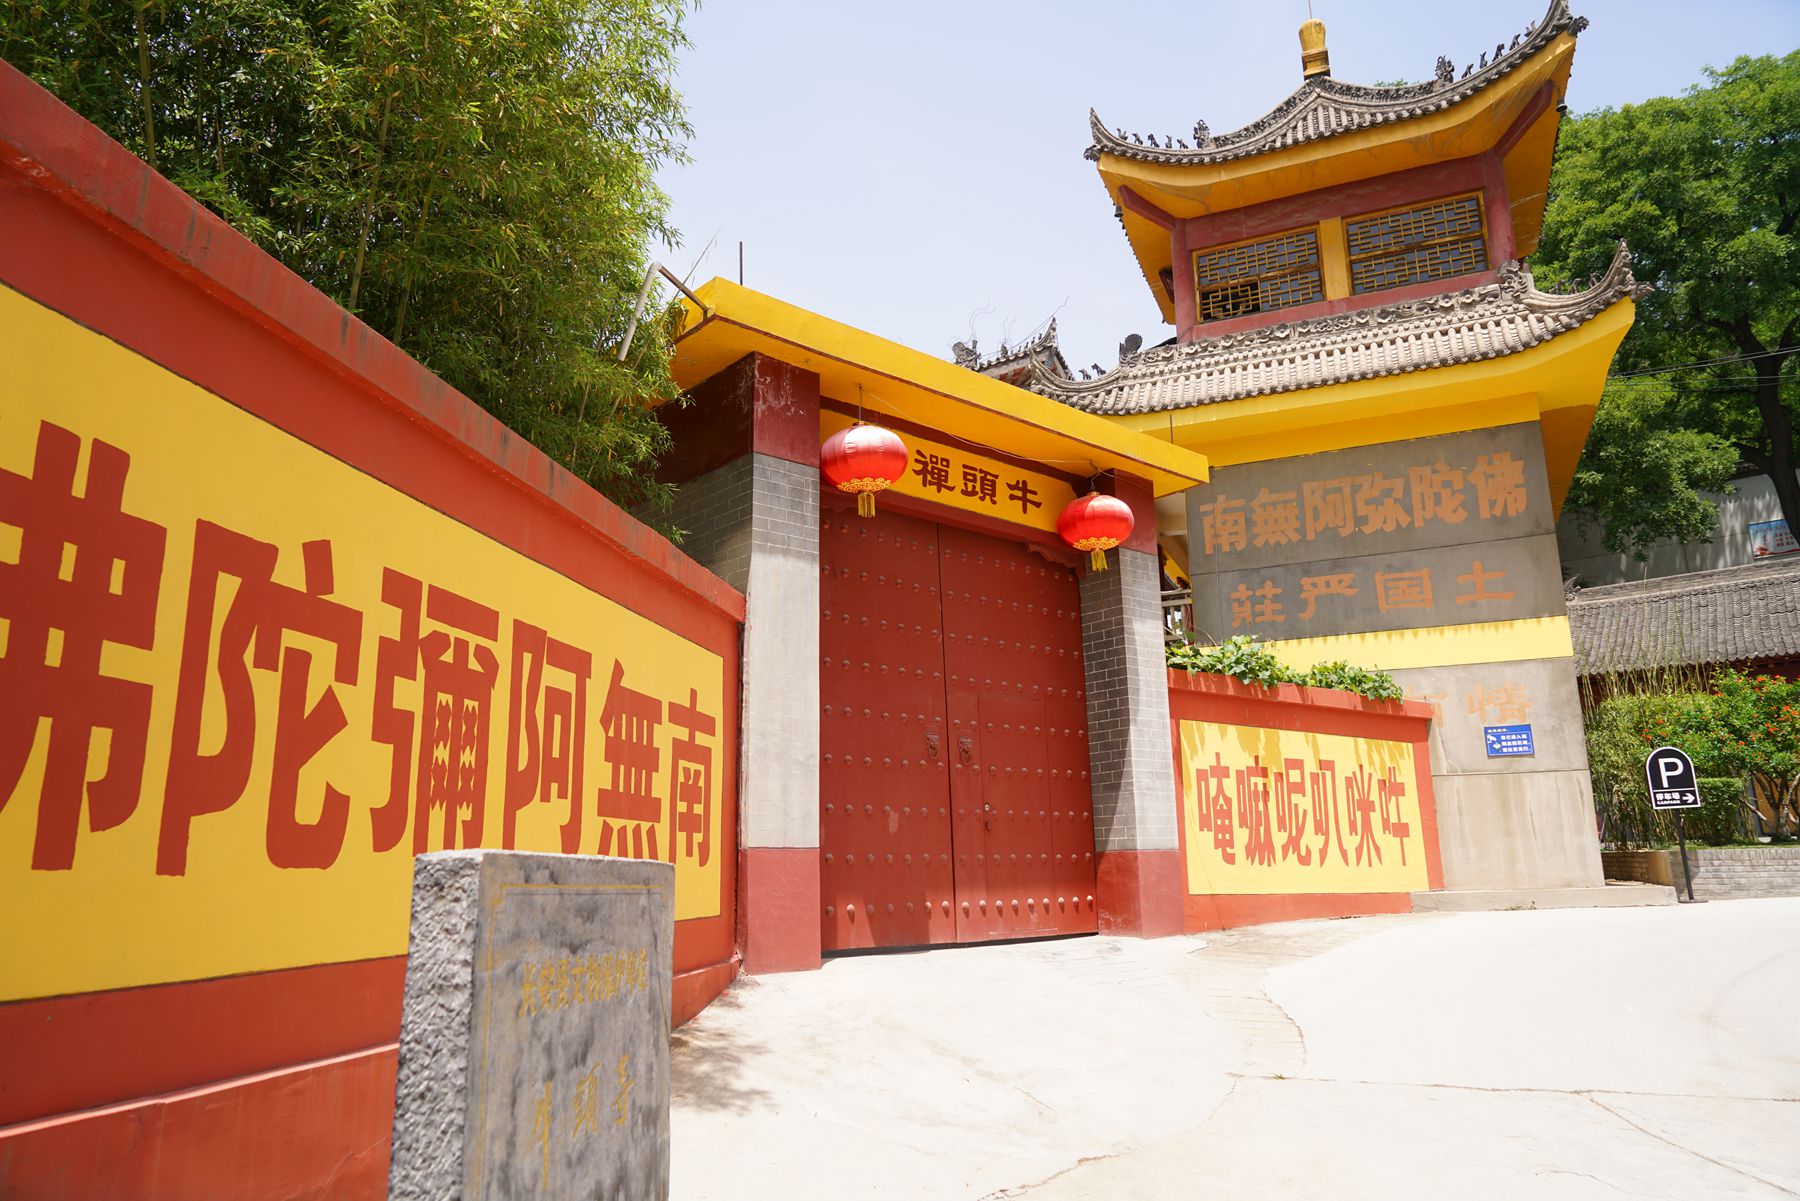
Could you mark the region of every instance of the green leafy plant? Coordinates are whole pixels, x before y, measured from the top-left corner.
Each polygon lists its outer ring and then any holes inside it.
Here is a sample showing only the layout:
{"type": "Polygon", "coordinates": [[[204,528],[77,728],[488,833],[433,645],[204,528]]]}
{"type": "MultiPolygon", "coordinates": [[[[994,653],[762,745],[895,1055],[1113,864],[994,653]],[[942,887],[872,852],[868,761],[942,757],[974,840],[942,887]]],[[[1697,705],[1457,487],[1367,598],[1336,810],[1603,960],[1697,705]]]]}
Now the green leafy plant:
{"type": "Polygon", "coordinates": [[[646,316],[623,363],[616,357],[655,244],[672,240],[656,169],[682,157],[689,128],[671,81],[684,38],[682,0],[462,0],[442,5],[356,0],[0,0],[0,54],[533,444],[622,504],[665,512],[673,490],[654,480],[655,461],[669,440],[649,405],[673,397],[667,324],[646,316]]]}
{"type": "Polygon", "coordinates": [[[1404,690],[1388,673],[1351,665],[1342,661],[1333,661],[1316,665],[1307,672],[1301,682],[1307,686],[1327,688],[1350,692],[1374,699],[1403,700],[1404,690]]]}
{"type": "Polygon", "coordinates": [[[1749,778],[1772,809],[1776,833],[1800,832],[1800,681],[1765,675],[1751,676],[1732,668],[1718,672],[1699,730],[1710,746],[1712,761],[1732,775],[1749,778]]]}
{"type": "Polygon", "coordinates": [[[1283,663],[1269,647],[1258,642],[1254,636],[1238,635],[1217,646],[1197,646],[1184,640],[1166,645],[1166,662],[1173,669],[1220,674],[1267,688],[1285,684],[1337,689],[1375,699],[1398,700],[1404,695],[1400,686],[1389,674],[1349,665],[1341,661],[1320,664],[1303,673],[1283,663]]]}

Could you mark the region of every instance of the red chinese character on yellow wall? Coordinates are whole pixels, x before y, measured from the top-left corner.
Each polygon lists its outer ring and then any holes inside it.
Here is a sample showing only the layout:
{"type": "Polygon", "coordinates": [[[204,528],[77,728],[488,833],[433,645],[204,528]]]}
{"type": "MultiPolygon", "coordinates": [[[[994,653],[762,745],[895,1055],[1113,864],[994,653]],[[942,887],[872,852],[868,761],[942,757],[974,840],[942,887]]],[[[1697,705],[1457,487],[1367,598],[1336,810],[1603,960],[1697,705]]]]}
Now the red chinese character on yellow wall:
{"type": "Polygon", "coordinates": [[[1374,787],[1374,777],[1368,769],[1360,764],[1344,778],[1344,792],[1350,833],[1356,840],[1354,858],[1356,865],[1363,866],[1366,856],[1371,867],[1381,862],[1382,857],[1379,842],[1375,839],[1374,825],[1377,802],[1374,787]]]}
{"type": "Polygon", "coordinates": [[[1382,829],[1384,834],[1395,839],[1398,843],[1401,866],[1406,865],[1406,840],[1411,834],[1410,824],[1405,820],[1403,801],[1408,789],[1400,777],[1396,767],[1390,764],[1385,769],[1385,774],[1376,781],[1382,829]]]}
{"type": "Polygon", "coordinates": [[[517,620],[512,623],[508,737],[502,847],[514,847],[517,814],[530,804],[566,802],[566,814],[560,830],[562,850],[568,854],[580,850],[587,698],[593,660],[590,652],[549,636],[543,628],[517,620]]]}
{"type": "Polygon", "coordinates": [[[0,809],[18,786],[42,722],[49,728],[31,867],[38,871],[71,868],[85,796],[88,829],[96,833],[117,827],[135,812],[141,792],[151,703],[150,685],[109,675],[101,670],[105,643],[148,650],[152,647],[166,535],[163,527],[123,512],[123,489],[131,458],[120,449],[97,439],[92,442],[85,484],[78,497],[74,488],[81,438],[68,430],[45,421],[39,427],[31,476],[0,470],[0,524],[20,529],[16,562],[0,562],[0,809]],[[86,777],[98,730],[106,730],[106,770],[97,780],[86,777]]]}
{"type": "Polygon", "coordinates": [[[1305,760],[1284,757],[1282,771],[1274,780],[1274,804],[1277,832],[1282,835],[1280,850],[1282,860],[1294,859],[1303,867],[1311,864],[1311,850],[1303,841],[1306,829],[1308,801],[1305,760]]]}
{"type": "Polygon", "coordinates": [[[1321,759],[1317,763],[1318,770],[1309,773],[1313,828],[1321,836],[1316,861],[1321,868],[1326,865],[1328,851],[1335,841],[1341,861],[1348,866],[1348,855],[1342,835],[1335,760],[1321,759]]]}
{"type": "Polygon", "coordinates": [[[398,611],[399,633],[378,639],[372,738],[390,747],[389,796],[371,815],[373,850],[384,851],[397,844],[404,832],[410,807],[414,853],[429,850],[432,813],[442,813],[441,845],[445,849],[479,846],[485,822],[493,692],[497,684],[499,616],[495,609],[388,568],[382,583],[382,603],[398,611]],[[397,683],[419,683],[419,700],[416,712],[395,700],[397,683]]]}
{"type": "Polygon", "coordinates": [[[1215,752],[1213,765],[1197,766],[1194,773],[1197,830],[1212,834],[1213,849],[1218,852],[1223,863],[1235,864],[1235,829],[1232,818],[1232,801],[1225,784],[1231,777],[1231,768],[1223,763],[1220,752],[1215,752]]]}
{"type": "Polygon", "coordinates": [[[661,701],[625,686],[623,663],[615,659],[608,694],[599,719],[604,733],[604,753],[611,770],[610,784],[598,789],[597,810],[601,823],[599,853],[659,860],[658,831],[662,818],[661,801],[655,792],[655,780],[661,760],[656,744],[656,731],[662,720],[661,701]]]}
{"type": "Polygon", "coordinates": [[[331,543],[322,539],[302,544],[303,589],[274,582],[279,548],[206,521],[197,522],[174,715],[166,791],[158,842],[156,871],[162,875],[185,875],[193,820],[230,809],[248,790],[260,715],[249,671],[271,672],[277,680],[266,842],[269,862],[281,868],[327,868],[335,862],[343,846],[351,798],[326,781],[321,797],[302,806],[298,793],[300,772],[348,723],[336,687],[357,684],[362,613],[328,598],[335,591],[331,543]],[[216,752],[201,750],[204,714],[214,675],[223,707],[223,735],[216,752]],[[313,653],[288,639],[290,633],[330,645],[322,687],[313,679],[313,653]],[[222,620],[214,622],[218,600],[225,594],[232,596],[222,620]],[[318,815],[310,822],[299,817],[303,808],[318,815]],[[237,581],[235,591],[224,584],[228,577],[237,581]]]}
{"type": "Polygon", "coordinates": [[[1257,755],[1250,767],[1236,770],[1234,776],[1238,824],[1245,832],[1245,863],[1253,865],[1269,865],[1275,862],[1275,848],[1270,823],[1270,772],[1257,755]]]}
{"type": "Polygon", "coordinates": [[[671,782],[675,851],[681,859],[691,860],[701,867],[708,865],[711,851],[710,834],[713,798],[712,777],[712,749],[697,740],[715,735],[716,719],[699,710],[697,690],[691,688],[687,704],[672,701],[668,708],[668,722],[683,733],[671,742],[671,782]]]}

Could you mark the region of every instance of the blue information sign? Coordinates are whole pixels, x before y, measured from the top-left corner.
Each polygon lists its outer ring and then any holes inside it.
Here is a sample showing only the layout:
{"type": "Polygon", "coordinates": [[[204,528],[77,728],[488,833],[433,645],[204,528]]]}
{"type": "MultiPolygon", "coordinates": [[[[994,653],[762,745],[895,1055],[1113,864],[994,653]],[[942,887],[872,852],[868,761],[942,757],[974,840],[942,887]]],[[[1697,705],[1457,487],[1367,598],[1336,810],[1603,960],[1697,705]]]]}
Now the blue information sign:
{"type": "Polygon", "coordinates": [[[1514,725],[1490,726],[1484,728],[1487,757],[1535,755],[1531,724],[1515,724],[1514,725]]]}

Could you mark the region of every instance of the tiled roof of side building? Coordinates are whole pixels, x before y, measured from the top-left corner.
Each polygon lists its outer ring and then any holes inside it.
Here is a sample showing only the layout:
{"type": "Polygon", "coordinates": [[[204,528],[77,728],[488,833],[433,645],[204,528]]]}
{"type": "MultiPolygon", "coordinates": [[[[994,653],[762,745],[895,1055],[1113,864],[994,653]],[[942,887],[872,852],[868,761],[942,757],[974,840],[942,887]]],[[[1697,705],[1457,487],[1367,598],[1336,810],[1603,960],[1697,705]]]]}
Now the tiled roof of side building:
{"type": "Polygon", "coordinates": [[[1583,589],[1570,598],[1567,606],[1578,669],[1584,676],[1684,665],[1744,664],[1800,658],[1800,556],[1788,561],[1762,562],[1704,572],[1583,589]]]}
{"type": "Polygon", "coordinates": [[[1324,75],[1313,76],[1271,112],[1236,131],[1214,136],[1202,120],[1192,129],[1193,143],[1171,136],[1141,135],[1107,127],[1097,114],[1089,111],[1093,140],[1085,156],[1096,161],[1104,154],[1151,163],[1191,165],[1225,162],[1442,110],[1484,89],[1515,70],[1562,33],[1577,35],[1588,25],[1587,19],[1571,15],[1567,0],[1553,0],[1543,18],[1507,43],[1500,43],[1465,66],[1459,78],[1452,60],[1440,56],[1434,78],[1428,82],[1387,87],[1348,84],[1324,75]]]}
{"type": "Polygon", "coordinates": [[[1498,358],[1533,347],[1581,325],[1626,297],[1640,298],[1650,289],[1633,278],[1628,250],[1621,242],[1612,263],[1586,290],[1564,296],[1537,291],[1529,272],[1519,262],[1506,263],[1497,282],[1428,298],[1157,347],[1125,358],[1116,368],[1091,381],[1074,379],[1039,360],[1025,386],[1080,410],[1105,415],[1158,412],[1498,358]]]}
{"type": "Polygon", "coordinates": [[[978,345],[973,339],[967,343],[957,342],[952,344],[952,361],[979,373],[1015,384],[1026,378],[1033,363],[1041,362],[1054,372],[1068,377],[1072,373],[1058,346],[1056,319],[1052,317],[1044,331],[1010,347],[1003,341],[996,355],[980,356],[978,345]]]}

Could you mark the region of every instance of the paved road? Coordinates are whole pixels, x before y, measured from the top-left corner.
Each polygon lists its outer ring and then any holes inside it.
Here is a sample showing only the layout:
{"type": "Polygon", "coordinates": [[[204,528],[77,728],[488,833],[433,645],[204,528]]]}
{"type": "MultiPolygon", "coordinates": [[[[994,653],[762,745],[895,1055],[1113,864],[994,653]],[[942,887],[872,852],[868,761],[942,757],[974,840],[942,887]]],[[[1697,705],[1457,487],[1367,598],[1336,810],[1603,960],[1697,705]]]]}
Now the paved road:
{"type": "Polygon", "coordinates": [[[763,978],[739,986],[676,1036],[673,1127],[676,1201],[832,1198],[1095,1199],[1193,1197],[1347,1199],[1800,1198],[1800,898],[1647,908],[1428,915],[1287,924],[1159,941],[1089,939],[834,960],[821,973],[763,978]]]}

